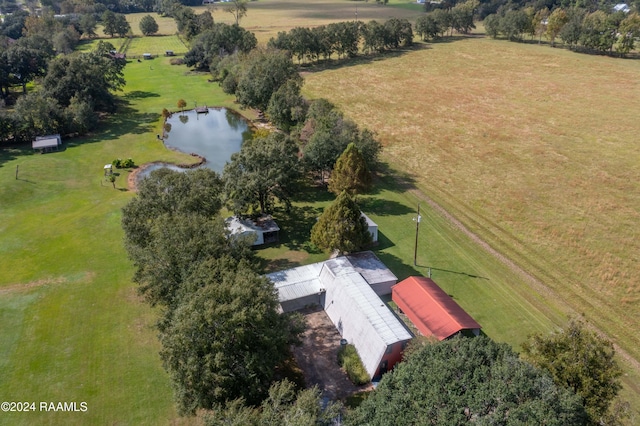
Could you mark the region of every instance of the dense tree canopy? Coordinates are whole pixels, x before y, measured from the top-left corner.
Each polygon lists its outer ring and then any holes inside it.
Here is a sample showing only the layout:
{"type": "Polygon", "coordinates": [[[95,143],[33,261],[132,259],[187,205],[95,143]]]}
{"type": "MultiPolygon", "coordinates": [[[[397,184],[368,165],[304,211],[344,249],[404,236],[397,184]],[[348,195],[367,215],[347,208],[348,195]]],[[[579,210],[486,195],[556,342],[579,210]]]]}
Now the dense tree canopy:
{"type": "Polygon", "coordinates": [[[607,414],[613,401],[622,387],[620,381],[622,371],[615,358],[615,351],[612,343],[608,340],[585,328],[584,324],[572,319],[563,330],[548,336],[534,335],[523,346],[524,357],[540,368],[549,372],[557,385],[567,387],[579,396],[592,424],[600,424],[607,414]]]}
{"type": "Polygon", "coordinates": [[[366,221],[357,205],[346,192],[342,192],[331,205],[327,207],[314,225],[311,231],[311,242],[318,247],[332,252],[337,250],[340,254],[355,252],[365,249],[372,244],[372,237],[368,230],[368,226],[366,221]]]}
{"type": "Polygon", "coordinates": [[[74,96],[92,104],[96,110],[101,111],[114,112],[116,104],[116,99],[113,92],[121,89],[125,83],[123,69],[126,63],[125,59],[113,58],[108,52],[114,47],[108,43],[100,42],[93,52],[59,56],[53,59],[49,64],[49,70],[41,86],[47,95],[57,100],[62,106],[67,107],[74,96]]]}
{"type": "Polygon", "coordinates": [[[135,281],[140,284],[140,291],[150,303],[173,307],[177,305],[181,296],[182,286],[192,267],[209,258],[219,258],[226,254],[237,260],[252,257],[242,246],[235,246],[232,240],[228,240],[222,219],[218,214],[222,204],[221,198],[222,182],[216,173],[205,168],[181,173],[164,168],[153,172],[139,184],[138,196],[130,201],[123,209],[122,225],[125,232],[125,246],[136,267],[135,281]]]}
{"type": "Polygon", "coordinates": [[[346,148],[349,143],[354,143],[361,153],[369,169],[374,171],[381,145],[375,138],[374,133],[366,129],[361,131],[353,121],[344,118],[343,114],[332,104],[323,98],[311,103],[304,125],[300,133],[300,137],[303,143],[303,160],[308,170],[319,172],[324,183],[324,174],[332,170],[338,158],[346,148]]]}
{"type": "Polygon", "coordinates": [[[200,409],[210,409],[240,398],[250,404],[257,405],[263,400],[283,363],[289,356],[289,346],[298,342],[298,336],[305,327],[300,315],[282,315],[277,312],[278,300],[276,291],[270,281],[257,273],[254,257],[245,241],[229,238],[219,211],[222,182],[216,173],[205,168],[182,173],[163,169],[153,172],[139,184],[139,193],[123,210],[122,224],[125,231],[125,246],[136,267],[135,279],[148,303],[160,305],[161,318],[158,323],[163,364],[171,377],[178,409],[182,414],[193,414],[200,409]]]}
{"type": "Polygon", "coordinates": [[[301,81],[297,68],[292,61],[289,52],[273,49],[255,49],[248,54],[246,59],[242,62],[238,78],[238,84],[235,92],[238,102],[244,106],[266,111],[273,94],[289,80],[301,81]]]}
{"type": "Polygon", "coordinates": [[[292,426],[312,426],[333,425],[335,419],[339,416],[340,404],[331,402],[325,405],[322,400],[322,392],[316,387],[302,390],[296,393],[294,385],[285,379],[270,386],[268,398],[263,401],[259,408],[247,407],[242,399],[229,402],[224,408],[216,409],[204,418],[206,426],[292,426]]]}
{"type": "Polygon", "coordinates": [[[101,18],[104,32],[112,37],[117,34],[121,37],[125,37],[130,30],[130,25],[127,21],[125,15],[108,10],[104,12],[101,18]]]}
{"type": "Polygon", "coordinates": [[[275,370],[287,358],[289,345],[298,342],[297,336],[304,329],[299,317],[295,320],[276,311],[278,300],[273,284],[265,277],[260,276],[242,262],[233,269],[214,261],[205,261],[187,278],[193,289],[175,310],[170,324],[164,328],[160,336],[162,344],[161,358],[172,379],[179,412],[193,414],[199,408],[212,409],[215,405],[242,397],[250,404],[259,404],[266,395],[275,375],[275,370]]]}
{"type": "Polygon", "coordinates": [[[209,70],[212,64],[214,64],[222,58],[235,52],[247,53],[256,47],[258,41],[253,34],[236,25],[230,25],[219,23],[215,23],[211,29],[206,30],[199,34],[193,42],[189,51],[185,56],[185,64],[189,66],[194,66],[200,69],[209,70]]]}
{"type": "Polygon", "coordinates": [[[519,8],[512,5],[499,8],[496,13],[486,16],[484,23],[487,34],[495,38],[501,35],[513,41],[522,41],[526,35],[537,36],[540,43],[543,34],[554,47],[558,36],[565,45],[574,50],[612,54],[616,52],[624,57],[634,46],[634,40],[640,33],[640,16],[637,12],[627,13],[620,11],[615,11],[610,7],[593,8],[589,5],[581,4],[569,8],[563,5],[550,11],[547,7],[535,8],[531,6],[519,8]]]}
{"type": "Polygon", "coordinates": [[[304,121],[308,107],[307,103],[300,92],[301,90],[302,80],[294,79],[289,79],[274,92],[271,97],[266,111],[271,122],[284,131],[288,131],[297,124],[304,121]]]}
{"type": "Polygon", "coordinates": [[[28,16],[29,16],[29,12],[20,9],[11,14],[5,16],[2,23],[0,25],[0,33],[15,40],[20,38],[25,27],[25,23],[28,16]]]}
{"type": "Polygon", "coordinates": [[[467,423],[478,424],[519,425],[527,424],[567,426],[584,424],[585,414],[578,398],[568,390],[555,385],[549,376],[525,362],[521,361],[508,345],[496,343],[485,337],[473,338],[457,338],[437,343],[428,343],[415,349],[391,372],[385,375],[372,395],[347,417],[347,425],[388,425],[391,418],[396,426],[421,424],[456,425],[467,423]]]}
{"type": "Polygon", "coordinates": [[[226,196],[230,210],[238,214],[254,213],[259,209],[260,213],[270,213],[276,199],[289,205],[294,186],[299,175],[298,156],[298,148],[293,140],[280,133],[272,133],[267,136],[246,141],[242,146],[240,152],[233,154],[230,162],[225,166],[223,176],[226,196]]]}
{"type": "Polygon", "coordinates": [[[47,50],[35,48],[25,40],[15,44],[6,50],[6,60],[11,76],[17,83],[21,85],[24,93],[26,93],[26,85],[37,77],[41,77],[47,75],[47,62],[51,56],[47,50]]]}
{"type": "Polygon", "coordinates": [[[39,93],[28,93],[17,100],[15,107],[15,114],[18,125],[16,130],[27,140],[32,140],[39,135],[56,133],[65,128],[66,122],[66,118],[63,109],[55,99],[43,95],[39,93]]]}

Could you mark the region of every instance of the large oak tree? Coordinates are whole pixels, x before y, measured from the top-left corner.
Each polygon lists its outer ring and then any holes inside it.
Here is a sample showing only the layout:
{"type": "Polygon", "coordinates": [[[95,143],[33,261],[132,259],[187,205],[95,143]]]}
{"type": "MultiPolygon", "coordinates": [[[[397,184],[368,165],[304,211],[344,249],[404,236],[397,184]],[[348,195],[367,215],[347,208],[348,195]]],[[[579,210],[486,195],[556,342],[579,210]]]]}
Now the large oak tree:
{"type": "Polygon", "coordinates": [[[523,344],[523,355],[535,365],[549,372],[557,385],[569,388],[579,396],[592,424],[600,424],[607,414],[613,401],[622,387],[620,381],[622,371],[615,358],[615,351],[613,345],[610,341],[587,329],[581,321],[571,320],[565,328],[548,336],[538,334],[531,336],[529,340],[523,344]]]}
{"type": "Polygon", "coordinates": [[[272,133],[265,137],[253,139],[244,143],[240,151],[232,155],[231,162],[225,166],[223,175],[226,197],[230,208],[235,214],[253,213],[259,210],[261,214],[270,213],[276,200],[289,205],[295,184],[299,174],[298,158],[297,154],[298,148],[293,140],[280,133],[272,133]]]}
{"type": "Polygon", "coordinates": [[[520,360],[508,345],[496,343],[485,337],[463,338],[458,337],[444,342],[424,344],[411,352],[404,361],[384,376],[376,390],[347,419],[346,425],[388,425],[390,418],[395,426],[412,425],[458,425],[467,423],[491,425],[554,425],[561,426],[584,425],[585,413],[577,397],[570,391],[554,384],[547,374],[520,360]]]}
{"type": "Polygon", "coordinates": [[[173,312],[171,323],[163,329],[160,338],[163,346],[161,358],[172,379],[177,404],[180,412],[190,414],[201,408],[210,409],[216,405],[240,398],[253,405],[258,404],[265,398],[276,375],[276,371],[289,355],[288,349],[291,344],[298,343],[298,336],[304,329],[301,317],[292,318],[277,312],[278,299],[273,285],[266,277],[260,276],[244,263],[239,263],[236,268],[220,267],[220,263],[213,260],[201,263],[188,279],[188,284],[193,289],[173,312]]]}

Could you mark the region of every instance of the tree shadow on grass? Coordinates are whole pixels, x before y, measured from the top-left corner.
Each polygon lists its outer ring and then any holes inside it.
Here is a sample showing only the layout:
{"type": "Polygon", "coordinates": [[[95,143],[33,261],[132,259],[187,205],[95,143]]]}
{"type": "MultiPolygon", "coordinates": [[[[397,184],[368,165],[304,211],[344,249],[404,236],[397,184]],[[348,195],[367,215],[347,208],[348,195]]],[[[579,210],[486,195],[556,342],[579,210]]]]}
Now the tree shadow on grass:
{"type": "Polygon", "coordinates": [[[403,171],[394,169],[387,163],[378,163],[373,178],[373,186],[371,190],[367,192],[367,195],[373,195],[378,194],[384,189],[396,192],[404,192],[410,190],[416,189],[416,181],[413,175],[403,171]]]}
{"type": "Polygon", "coordinates": [[[155,124],[160,117],[160,113],[140,113],[129,107],[121,107],[118,112],[100,124],[97,130],[92,135],[71,140],[67,143],[69,147],[73,147],[83,145],[88,143],[92,143],[118,139],[124,135],[129,134],[143,134],[153,131],[155,124]]]}
{"type": "Polygon", "coordinates": [[[384,250],[392,247],[396,245],[383,233],[379,230],[378,231],[378,240],[374,247],[375,250],[384,250]]]}
{"type": "Polygon", "coordinates": [[[380,216],[398,216],[416,212],[415,210],[395,201],[386,200],[382,198],[367,197],[369,198],[358,198],[358,204],[362,211],[380,216]]]}
{"type": "MultiPolygon", "coordinates": [[[[322,59],[317,62],[301,64],[301,71],[308,73],[312,73],[330,70],[334,70],[354,66],[365,65],[390,59],[400,57],[412,52],[431,49],[430,44],[425,42],[418,42],[410,46],[382,52],[369,54],[359,53],[358,56],[350,58],[349,57],[343,58],[322,59]]],[[[455,39],[461,39],[464,37],[453,37],[451,41],[455,41],[455,39]]]]}
{"type": "Polygon", "coordinates": [[[161,97],[158,93],[142,91],[133,91],[124,95],[125,100],[126,99],[142,99],[156,97],[161,97]]]}
{"type": "Polygon", "coordinates": [[[285,259],[282,258],[273,260],[264,259],[261,266],[265,273],[269,273],[273,272],[286,270],[291,269],[295,267],[300,266],[300,262],[289,260],[291,259],[285,259]]]}
{"type": "Polygon", "coordinates": [[[0,167],[2,167],[8,162],[16,159],[22,157],[34,155],[35,153],[29,143],[22,144],[0,145],[0,167]]]}
{"type": "Polygon", "coordinates": [[[471,278],[486,280],[489,280],[489,278],[466,272],[460,271],[456,271],[440,268],[438,268],[433,266],[417,265],[422,268],[427,268],[428,271],[437,271],[439,272],[452,274],[461,275],[471,278]]]}
{"type": "MultiPolygon", "coordinates": [[[[93,143],[117,139],[126,134],[142,134],[153,131],[155,125],[160,117],[160,113],[142,113],[131,107],[126,99],[119,104],[117,113],[109,116],[104,120],[99,123],[97,128],[89,135],[76,137],[62,136],[62,145],[58,151],[54,151],[41,155],[49,155],[64,151],[64,150],[89,143],[93,143]]],[[[2,167],[5,163],[24,156],[28,156],[36,154],[31,147],[31,142],[26,142],[7,145],[0,145],[0,167],[2,167]]]]}
{"type": "Polygon", "coordinates": [[[310,244],[310,239],[311,229],[316,222],[316,218],[321,214],[321,209],[310,206],[293,206],[287,211],[284,210],[277,213],[278,221],[278,225],[280,228],[281,244],[290,250],[304,250],[310,253],[316,253],[317,249],[310,244]]]}
{"type": "Polygon", "coordinates": [[[297,202],[325,202],[334,200],[336,198],[334,194],[330,193],[327,189],[326,185],[312,185],[307,182],[300,182],[299,186],[296,188],[296,192],[292,199],[297,202]]]}

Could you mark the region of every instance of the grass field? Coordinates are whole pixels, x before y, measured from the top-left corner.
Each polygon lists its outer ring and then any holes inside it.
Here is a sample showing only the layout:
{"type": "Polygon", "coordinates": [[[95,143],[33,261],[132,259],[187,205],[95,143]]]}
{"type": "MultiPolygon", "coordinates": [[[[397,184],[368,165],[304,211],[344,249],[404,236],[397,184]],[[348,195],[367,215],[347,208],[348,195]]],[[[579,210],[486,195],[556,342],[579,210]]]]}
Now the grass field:
{"type": "Polygon", "coordinates": [[[124,251],[119,210],[134,195],[126,189],[126,170],[116,180],[117,189],[102,180],[102,166],[116,158],[133,158],[137,164],[158,160],[184,162],[192,161],[192,157],[166,150],[156,139],[162,108],[175,109],[177,100],[182,97],[213,105],[232,105],[230,98],[211,87],[203,75],[185,75],[186,68],[169,66],[167,58],[153,59],[154,69],[150,71],[148,61],[140,64],[133,62],[126,66],[127,87],[123,96],[128,105],[93,137],[65,141],[65,151],[34,156],[29,149],[0,151],[0,321],[0,401],[85,401],[89,405],[87,413],[2,413],[0,424],[152,424],[175,423],[176,416],[168,377],[160,365],[156,333],[152,327],[155,315],[136,295],[131,279],[133,271],[124,251]],[[14,179],[17,165],[20,179],[14,179]]]}
{"type": "MultiPolygon", "coordinates": [[[[380,242],[375,252],[401,278],[431,270],[434,279],[483,325],[485,334],[518,347],[530,332],[548,332],[565,321],[568,314],[583,315],[638,360],[638,285],[632,274],[638,270],[639,163],[636,137],[640,94],[638,62],[574,54],[564,50],[478,38],[458,39],[379,58],[371,58],[305,73],[305,93],[312,97],[327,97],[359,124],[376,130],[385,145],[383,158],[394,166],[381,172],[374,192],[362,198],[364,210],[380,225],[380,242]],[[424,202],[424,194],[432,197],[470,228],[541,281],[544,286],[533,284],[490,254],[424,202]],[[416,205],[422,200],[417,266],[413,265],[416,205]]],[[[169,64],[168,57],[126,65],[125,108],[91,137],[66,141],[65,151],[35,156],[28,149],[0,150],[0,342],[0,401],[87,401],[87,413],[2,413],[0,424],[187,424],[192,421],[178,418],[173,407],[169,380],[160,364],[156,334],[152,327],[155,313],[137,298],[131,279],[133,271],[122,245],[119,210],[134,195],[125,188],[125,171],[118,177],[116,190],[102,180],[102,166],[115,158],[133,158],[137,164],[158,160],[184,162],[190,157],[166,150],[156,139],[162,108],[176,109],[177,100],[233,107],[233,101],[202,75],[169,64]]],[[[290,27],[318,25],[353,15],[355,2],[310,0],[306,2],[260,0],[249,4],[248,16],[240,23],[255,31],[261,42],[290,27]]],[[[258,252],[272,269],[323,260],[327,256],[310,250],[307,232],[321,208],[330,203],[330,197],[312,190],[299,194],[291,213],[277,212],[276,218],[283,227],[283,244],[258,252]]],[[[363,20],[416,16],[411,10],[358,2],[358,17],[363,20]]],[[[625,396],[640,408],[638,369],[626,365],[625,396]]],[[[214,20],[231,23],[231,15],[216,10],[214,20]]]]}
{"type": "Polygon", "coordinates": [[[415,176],[417,186],[489,243],[533,275],[547,288],[549,300],[556,300],[567,314],[582,316],[615,341],[635,366],[629,385],[637,386],[640,339],[634,329],[640,322],[640,286],[635,274],[640,268],[638,220],[640,216],[640,156],[637,145],[640,86],[640,62],[576,54],[565,50],[472,37],[420,47],[392,57],[306,74],[304,91],[311,97],[325,97],[341,106],[359,124],[376,130],[386,146],[385,157],[395,166],[415,176]]]}
{"type": "Polygon", "coordinates": [[[179,38],[175,35],[171,36],[147,37],[133,37],[125,53],[126,53],[128,57],[135,56],[139,56],[145,53],[150,53],[155,56],[163,56],[167,50],[171,50],[177,55],[184,54],[189,50],[179,38]]]}

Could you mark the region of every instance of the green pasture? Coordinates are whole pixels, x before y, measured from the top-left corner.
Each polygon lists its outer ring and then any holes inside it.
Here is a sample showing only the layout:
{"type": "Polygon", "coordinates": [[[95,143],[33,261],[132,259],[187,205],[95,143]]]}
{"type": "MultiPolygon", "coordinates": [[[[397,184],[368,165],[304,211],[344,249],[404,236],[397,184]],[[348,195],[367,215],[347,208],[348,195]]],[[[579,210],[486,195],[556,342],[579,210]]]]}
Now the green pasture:
{"type": "Polygon", "coordinates": [[[150,53],[154,56],[164,56],[166,51],[171,50],[177,55],[185,54],[190,49],[175,35],[170,36],[138,37],[133,37],[125,52],[128,57],[139,56],[143,55],[145,53],[150,53]]]}

